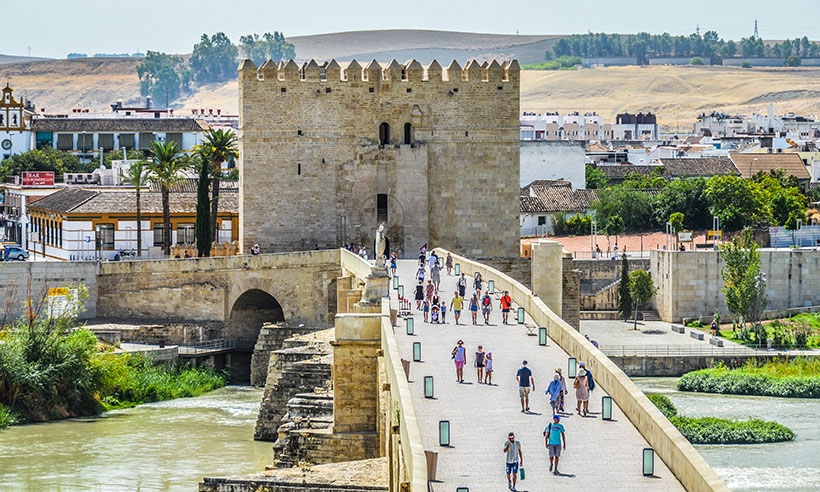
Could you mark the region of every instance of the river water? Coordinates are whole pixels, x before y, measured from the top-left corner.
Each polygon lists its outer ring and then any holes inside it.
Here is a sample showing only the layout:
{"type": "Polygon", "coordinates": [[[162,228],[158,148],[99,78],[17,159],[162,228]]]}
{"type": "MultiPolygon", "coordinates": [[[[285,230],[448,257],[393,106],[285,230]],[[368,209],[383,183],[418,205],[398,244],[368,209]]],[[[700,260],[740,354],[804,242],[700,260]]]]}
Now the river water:
{"type": "Polygon", "coordinates": [[[699,445],[695,446],[704,458],[726,482],[729,488],[734,491],[820,491],[820,399],[794,399],[681,392],[675,390],[676,378],[632,378],[642,391],[666,394],[682,415],[693,417],[709,416],[727,418],[747,419],[751,417],[775,421],[792,429],[797,436],[791,442],[756,445],[699,445]]]}
{"type": "Polygon", "coordinates": [[[258,472],[272,462],[272,444],[253,441],[254,426],[262,397],[262,390],[248,387],[229,386],[195,398],[185,398],[142,405],[134,408],[109,412],[97,417],[71,419],[47,423],[16,426],[0,431],[0,490],[18,492],[67,491],[196,491],[198,482],[205,476],[225,476],[258,472]]]}

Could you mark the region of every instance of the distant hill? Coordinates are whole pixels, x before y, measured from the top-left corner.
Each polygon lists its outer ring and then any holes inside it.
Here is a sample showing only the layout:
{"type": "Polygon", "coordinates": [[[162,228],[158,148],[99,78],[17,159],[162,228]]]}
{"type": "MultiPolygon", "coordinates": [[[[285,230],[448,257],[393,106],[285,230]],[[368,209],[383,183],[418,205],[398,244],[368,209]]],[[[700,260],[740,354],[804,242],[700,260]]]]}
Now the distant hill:
{"type": "MultiPolygon", "coordinates": [[[[820,68],[750,68],[697,66],[632,66],[566,71],[523,71],[522,76],[521,109],[529,111],[596,112],[611,120],[619,112],[650,111],[657,114],[664,130],[689,129],[699,113],[714,110],[735,113],[765,112],[767,104],[774,103],[777,114],[790,111],[809,116],[820,113],[820,68]]],[[[443,65],[455,58],[461,63],[471,58],[516,58],[521,63],[540,60],[545,52],[560,36],[527,36],[408,30],[383,30],[326,34],[288,38],[295,44],[297,58],[324,60],[331,58],[344,61],[354,58],[364,63],[374,58],[382,62],[415,58],[425,64],[435,57],[443,65]]],[[[22,95],[51,112],[64,112],[78,107],[109,111],[109,105],[121,98],[127,105],[145,103],[140,97],[136,66],[141,62],[140,58],[87,58],[67,60],[46,60],[0,64],[0,82],[9,74],[17,94],[22,95]]],[[[174,105],[185,113],[191,108],[221,109],[224,114],[236,114],[238,106],[236,80],[222,84],[208,84],[174,105]]],[[[156,105],[164,105],[164,101],[156,101],[156,105]]]]}
{"type": "Polygon", "coordinates": [[[14,55],[10,55],[0,54],[0,64],[15,63],[43,60],[47,60],[49,58],[34,57],[14,55]]]}

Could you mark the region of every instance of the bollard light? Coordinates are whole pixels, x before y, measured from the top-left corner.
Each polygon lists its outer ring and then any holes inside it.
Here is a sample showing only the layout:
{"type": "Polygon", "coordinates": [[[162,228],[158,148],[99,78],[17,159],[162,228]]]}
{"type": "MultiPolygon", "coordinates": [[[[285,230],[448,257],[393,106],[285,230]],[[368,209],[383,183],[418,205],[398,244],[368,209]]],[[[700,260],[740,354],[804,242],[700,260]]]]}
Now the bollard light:
{"type": "Polygon", "coordinates": [[[399,285],[399,277],[396,275],[394,275],[393,278],[393,289],[396,290],[398,289],[399,285]]]}
{"type": "Polygon", "coordinates": [[[421,360],[421,343],[419,342],[414,342],[413,345],[413,361],[416,362],[420,362],[421,360]]]}
{"type": "Polygon", "coordinates": [[[643,476],[654,476],[654,448],[643,448],[643,476]]]}
{"type": "Polygon", "coordinates": [[[438,259],[438,266],[441,268],[445,267],[444,266],[444,258],[440,257],[438,259]]]}
{"type": "Polygon", "coordinates": [[[539,327],[538,336],[539,341],[539,345],[544,346],[548,345],[547,344],[547,331],[546,327],[539,327]]]}
{"type": "Polygon", "coordinates": [[[467,487],[457,487],[456,492],[469,492],[469,488],[467,487]]]}
{"type": "Polygon", "coordinates": [[[406,334],[412,336],[414,335],[414,318],[412,317],[407,317],[405,321],[406,321],[406,334]]]}
{"type": "Polygon", "coordinates": [[[494,294],[495,292],[494,280],[490,279],[492,280],[488,280],[488,288],[489,294],[494,294]]]}
{"type": "Polygon", "coordinates": [[[602,396],[602,420],[612,420],[612,400],[611,396],[602,396]]]}
{"type": "Polygon", "coordinates": [[[429,260],[430,255],[431,257],[431,253],[429,250],[425,252],[425,259],[428,260],[429,260]]]}
{"type": "Polygon", "coordinates": [[[434,394],[434,381],[433,376],[424,376],[424,398],[433,398],[434,394]]]}
{"type": "Polygon", "coordinates": [[[461,270],[460,263],[455,263],[454,267],[455,269],[455,275],[458,276],[461,274],[461,270]]]}
{"type": "Polygon", "coordinates": [[[450,422],[447,420],[443,420],[439,422],[439,442],[440,446],[446,447],[450,446],[450,422]]]}
{"type": "Polygon", "coordinates": [[[404,287],[403,285],[399,285],[397,289],[399,298],[404,298],[404,287]]]}
{"type": "Polygon", "coordinates": [[[576,376],[577,365],[576,362],[576,358],[572,357],[571,356],[568,360],[568,377],[571,378],[575,378],[576,376]]]}
{"type": "Polygon", "coordinates": [[[518,324],[524,324],[525,320],[525,311],[523,307],[519,307],[517,311],[517,318],[518,324]]]}

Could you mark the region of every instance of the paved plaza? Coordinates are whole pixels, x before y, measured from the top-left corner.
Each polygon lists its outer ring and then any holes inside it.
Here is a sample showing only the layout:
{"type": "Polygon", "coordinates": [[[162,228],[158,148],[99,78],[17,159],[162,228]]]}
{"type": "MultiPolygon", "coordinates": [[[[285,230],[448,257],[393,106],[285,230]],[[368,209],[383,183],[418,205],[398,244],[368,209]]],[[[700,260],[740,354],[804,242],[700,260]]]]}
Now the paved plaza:
{"type": "MultiPolygon", "coordinates": [[[[527,479],[517,485],[519,491],[563,490],[652,491],[680,491],[684,488],[656,455],[654,477],[643,477],[641,470],[642,449],[649,445],[614,404],[612,422],[601,419],[601,397],[606,394],[600,385],[591,393],[589,407],[592,414],[583,418],[574,412],[576,401],[571,379],[567,379],[568,393],[561,422],[566,430],[567,448],[561,456],[559,476],[551,475],[542,431],[551,420],[551,412],[545,390],[557,367],[562,367],[566,376],[568,355],[550,340],[547,347],[539,346],[537,336],[530,336],[523,325],[503,325],[497,293],[494,299],[490,326],[485,326],[479,312],[480,325],[472,326],[469,310],[469,296],[473,290],[472,279],[468,277],[467,296],[460,325],[456,326],[449,305],[456,288],[456,278],[443,271],[440,295],[448,307],[446,324],[424,324],[422,313],[411,306],[415,324],[415,336],[406,335],[404,320],[399,319],[395,330],[401,356],[412,361],[412,342],[421,342],[422,362],[412,362],[410,370],[411,390],[425,449],[438,452],[437,482],[431,484],[434,491],[452,491],[464,485],[472,492],[506,490],[505,456],[502,450],[508,432],[513,431],[521,443],[527,479]],[[515,374],[525,358],[533,372],[536,385],[530,400],[531,413],[521,413],[515,374]],[[493,354],[494,366],[493,385],[477,384],[473,358],[478,344],[493,354]],[[463,385],[457,382],[451,352],[459,339],[464,340],[467,354],[463,385]],[[438,439],[438,424],[441,419],[451,422],[451,447],[440,447],[438,439]],[[435,399],[425,399],[423,393],[423,376],[434,376],[435,399]]],[[[397,273],[409,299],[413,298],[417,261],[401,260],[397,273]]],[[[397,305],[395,292],[391,288],[391,301],[397,305]]],[[[509,321],[515,323],[514,309],[509,321]]]]}
{"type": "MultiPolygon", "coordinates": [[[[696,329],[687,327],[682,335],[671,330],[671,323],[660,321],[639,321],[636,331],[632,322],[625,322],[621,320],[581,320],[580,325],[580,332],[598,343],[601,349],[607,349],[624,346],[631,347],[660,347],[665,346],[699,348],[706,350],[714,350],[718,348],[709,343],[710,333],[703,331],[704,340],[698,340],[690,336],[690,331],[696,329]]],[[[724,348],[741,349],[745,346],[723,338],[724,348]]]]}

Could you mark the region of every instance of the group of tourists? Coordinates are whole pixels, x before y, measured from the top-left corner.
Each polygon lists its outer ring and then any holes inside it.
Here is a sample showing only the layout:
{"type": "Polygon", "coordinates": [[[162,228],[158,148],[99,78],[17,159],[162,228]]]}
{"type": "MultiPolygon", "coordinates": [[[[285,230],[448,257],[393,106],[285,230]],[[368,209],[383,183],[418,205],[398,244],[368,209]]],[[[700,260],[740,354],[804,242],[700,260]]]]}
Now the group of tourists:
{"type": "MultiPolygon", "coordinates": [[[[474,366],[476,370],[477,380],[477,384],[483,384],[492,385],[493,363],[493,357],[491,352],[485,352],[482,345],[478,345],[477,349],[474,356],[474,366]]],[[[463,369],[466,362],[466,351],[463,340],[459,340],[451,352],[451,356],[455,363],[457,382],[464,383],[463,374],[463,369]]]]}

